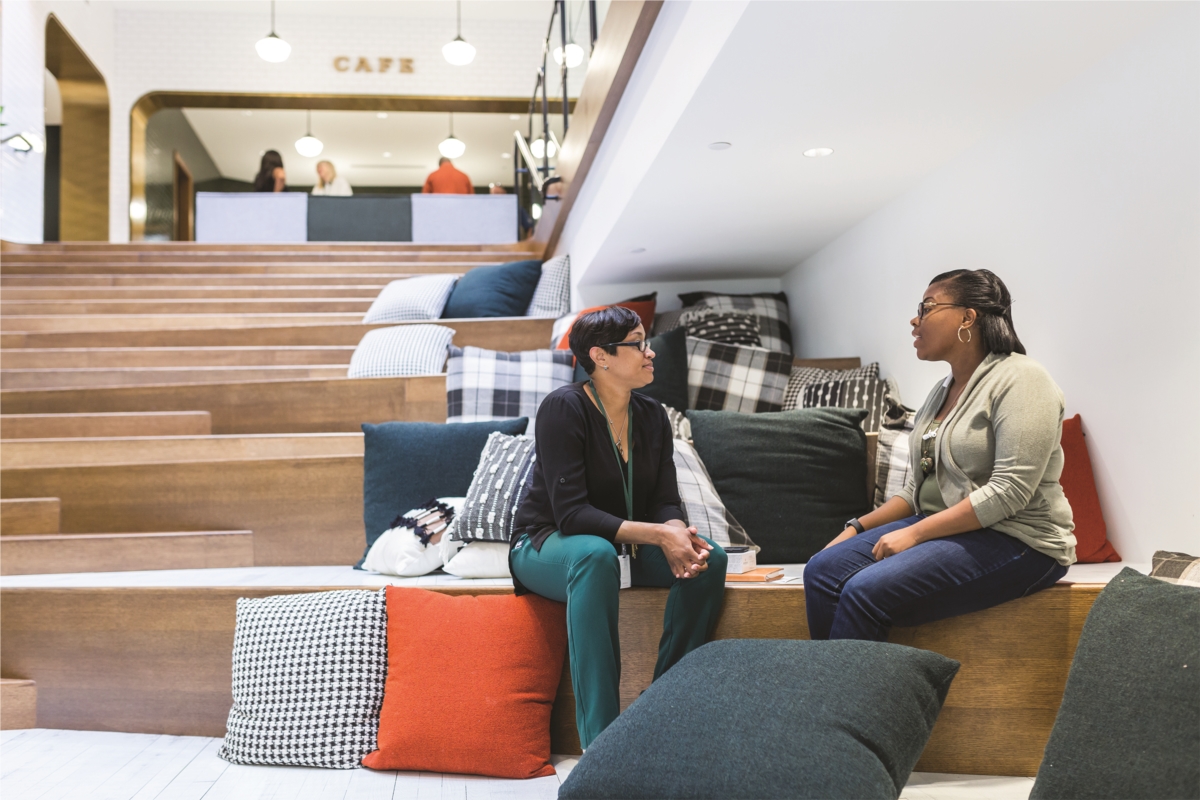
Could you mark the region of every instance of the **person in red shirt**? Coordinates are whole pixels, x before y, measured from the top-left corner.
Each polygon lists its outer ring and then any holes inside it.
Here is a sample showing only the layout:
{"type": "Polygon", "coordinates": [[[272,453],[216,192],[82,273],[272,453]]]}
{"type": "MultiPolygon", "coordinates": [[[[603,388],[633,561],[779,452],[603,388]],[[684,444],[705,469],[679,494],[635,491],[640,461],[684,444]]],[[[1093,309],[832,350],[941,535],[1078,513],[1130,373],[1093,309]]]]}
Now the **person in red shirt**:
{"type": "Polygon", "coordinates": [[[455,168],[449,158],[441,157],[439,161],[439,168],[428,176],[421,192],[426,193],[465,194],[474,194],[474,188],[469,177],[464,173],[455,168]]]}

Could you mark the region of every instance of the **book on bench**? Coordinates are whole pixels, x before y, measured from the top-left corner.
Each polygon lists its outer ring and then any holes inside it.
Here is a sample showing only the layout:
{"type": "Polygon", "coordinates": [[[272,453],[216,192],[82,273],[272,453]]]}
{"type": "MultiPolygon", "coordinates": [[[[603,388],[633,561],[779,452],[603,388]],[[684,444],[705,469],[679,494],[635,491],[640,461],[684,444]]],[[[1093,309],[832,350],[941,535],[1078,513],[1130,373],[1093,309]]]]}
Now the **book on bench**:
{"type": "Polygon", "coordinates": [[[779,580],[784,576],[784,569],[779,567],[761,567],[739,574],[726,574],[726,582],[767,582],[779,580]]]}

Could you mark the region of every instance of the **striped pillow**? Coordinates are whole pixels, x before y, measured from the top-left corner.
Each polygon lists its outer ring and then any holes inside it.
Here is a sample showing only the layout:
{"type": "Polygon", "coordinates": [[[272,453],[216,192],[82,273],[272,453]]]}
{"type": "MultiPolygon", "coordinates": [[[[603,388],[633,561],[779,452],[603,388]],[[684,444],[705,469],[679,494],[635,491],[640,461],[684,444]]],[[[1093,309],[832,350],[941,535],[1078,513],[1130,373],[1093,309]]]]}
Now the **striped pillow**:
{"type": "Polygon", "coordinates": [[[477,541],[510,542],[516,510],[525,496],[536,458],[534,438],[527,436],[512,436],[497,432],[490,435],[483,450],[462,510],[455,518],[451,535],[456,541],[477,541]]]}
{"type": "Polygon", "coordinates": [[[802,408],[829,407],[867,409],[869,414],[863,421],[863,427],[866,432],[878,432],[890,402],[887,383],[877,377],[830,381],[805,385],[802,402],[802,408]]]}

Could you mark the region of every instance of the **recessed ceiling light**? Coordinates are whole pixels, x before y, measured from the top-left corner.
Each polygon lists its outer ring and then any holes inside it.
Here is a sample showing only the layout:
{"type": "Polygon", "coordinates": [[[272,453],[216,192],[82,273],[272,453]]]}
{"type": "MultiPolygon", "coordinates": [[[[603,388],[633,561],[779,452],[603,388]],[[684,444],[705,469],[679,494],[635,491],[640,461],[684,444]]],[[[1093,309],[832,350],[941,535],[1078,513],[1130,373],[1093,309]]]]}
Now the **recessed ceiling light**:
{"type": "Polygon", "coordinates": [[[630,251],[632,255],[633,254],[640,254],[645,252],[646,248],[642,247],[639,247],[634,249],[630,251]]]}
{"type": "Polygon", "coordinates": [[[382,153],[383,157],[388,158],[390,158],[392,154],[390,153],[392,152],[386,152],[386,151],[382,153]]]}
{"type": "Polygon", "coordinates": [[[510,158],[512,157],[511,153],[505,152],[504,152],[500,154],[501,159],[502,158],[506,158],[504,159],[510,158]]]}
{"type": "Polygon", "coordinates": [[[729,142],[718,141],[718,142],[709,143],[708,148],[712,150],[717,151],[725,150],[731,148],[732,144],[729,142]]]}
{"type": "Polygon", "coordinates": [[[388,114],[385,112],[379,112],[375,115],[379,119],[384,119],[388,118],[388,114]]]}
{"type": "Polygon", "coordinates": [[[520,115],[516,114],[511,114],[510,116],[509,114],[509,119],[513,121],[518,121],[521,119],[520,115]]]}
{"type": "Polygon", "coordinates": [[[804,156],[812,158],[825,157],[832,155],[834,151],[832,148],[824,147],[819,147],[807,150],[803,152],[804,156]]]}
{"type": "Polygon", "coordinates": [[[248,117],[252,116],[253,112],[250,110],[244,110],[242,113],[243,116],[247,116],[248,117]]]}

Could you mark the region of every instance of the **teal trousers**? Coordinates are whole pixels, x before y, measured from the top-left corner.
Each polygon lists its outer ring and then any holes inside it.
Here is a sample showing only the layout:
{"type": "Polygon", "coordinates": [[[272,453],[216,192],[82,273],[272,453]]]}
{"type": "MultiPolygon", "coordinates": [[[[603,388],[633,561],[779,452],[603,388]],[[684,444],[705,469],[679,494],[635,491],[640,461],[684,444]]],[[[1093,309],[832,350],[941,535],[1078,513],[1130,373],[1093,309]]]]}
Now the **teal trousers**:
{"type": "MultiPolygon", "coordinates": [[[[576,721],[582,748],[586,748],[620,713],[619,685],[621,664],[618,628],[619,610],[620,570],[616,549],[606,538],[588,535],[564,535],[555,531],[537,551],[524,535],[515,546],[509,562],[514,576],[533,593],[566,604],[571,677],[576,701],[576,721]]],[[[707,642],[715,629],[723,598],[727,556],[721,547],[715,544],[708,558],[708,569],[694,578],[676,580],[660,547],[639,544],[631,569],[632,585],[670,588],[654,677],[655,681],[686,654],[707,642]]]]}

